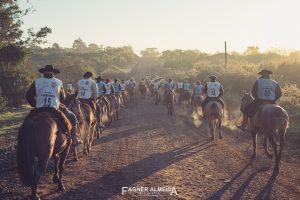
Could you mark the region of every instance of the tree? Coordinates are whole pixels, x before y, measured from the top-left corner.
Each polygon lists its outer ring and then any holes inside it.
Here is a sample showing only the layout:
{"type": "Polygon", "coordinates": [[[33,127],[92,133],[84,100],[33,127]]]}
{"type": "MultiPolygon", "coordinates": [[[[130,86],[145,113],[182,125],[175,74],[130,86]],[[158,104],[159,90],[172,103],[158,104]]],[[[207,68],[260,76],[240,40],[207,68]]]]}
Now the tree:
{"type": "Polygon", "coordinates": [[[89,51],[94,52],[96,52],[100,50],[99,46],[96,44],[92,43],[88,45],[88,47],[89,51]]]}
{"type": "Polygon", "coordinates": [[[79,38],[75,40],[74,41],[72,47],[74,50],[81,51],[79,52],[85,51],[87,50],[87,46],[86,46],[85,42],[82,42],[84,41],[80,38],[79,38]]]}
{"type": "Polygon", "coordinates": [[[245,51],[245,55],[255,55],[260,54],[259,47],[257,46],[251,46],[247,47],[247,50],[245,51]]]}

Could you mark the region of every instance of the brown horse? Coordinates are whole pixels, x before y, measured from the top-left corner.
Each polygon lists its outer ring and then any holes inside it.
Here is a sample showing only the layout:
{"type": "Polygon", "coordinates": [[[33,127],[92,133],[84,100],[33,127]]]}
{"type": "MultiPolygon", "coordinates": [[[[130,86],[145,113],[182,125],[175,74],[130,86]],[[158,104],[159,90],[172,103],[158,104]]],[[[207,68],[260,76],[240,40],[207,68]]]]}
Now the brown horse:
{"type": "Polygon", "coordinates": [[[211,138],[211,140],[214,140],[215,138],[215,131],[217,127],[219,130],[219,139],[222,139],[222,120],[224,113],[222,106],[217,100],[210,100],[206,105],[204,109],[205,115],[207,118],[209,126],[211,138]]]}
{"type": "MultiPolygon", "coordinates": [[[[78,99],[77,95],[78,94],[68,95],[65,101],[65,105],[72,111],[73,111],[79,121],[78,129],[79,131],[78,135],[83,141],[83,152],[85,155],[89,154],[94,137],[95,128],[96,124],[96,117],[91,106],[87,103],[82,102],[78,99]]],[[[77,152],[75,147],[74,156],[74,160],[77,160],[77,152]]]]}
{"type": "Polygon", "coordinates": [[[109,114],[110,104],[108,99],[103,95],[99,97],[97,97],[96,105],[97,103],[97,129],[96,127],[97,139],[101,138],[100,137],[100,133],[101,135],[103,132],[103,128],[100,126],[105,124],[107,127],[109,124],[109,114]]]}
{"type": "Polygon", "coordinates": [[[52,180],[58,185],[58,191],[64,191],[65,188],[62,182],[62,175],[64,168],[64,164],[70,148],[71,142],[62,131],[56,121],[55,122],[56,116],[50,112],[41,111],[26,119],[25,120],[20,128],[18,133],[17,156],[18,170],[20,177],[20,179],[25,186],[31,187],[32,192],[31,199],[33,200],[40,199],[37,193],[37,187],[40,177],[45,170],[51,157],[53,157],[55,162],[55,173],[52,180]]]}
{"type": "Polygon", "coordinates": [[[146,97],[146,92],[147,90],[145,85],[140,84],[139,87],[139,89],[142,99],[145,99],[146,97]]]}
{"type": "Polygon", "coordinates": [[[122,99],[122,105],[124,106],[128,104],[129,100],[129,95],[127,91],[125,90],[123,91],[121,91],[122,99]]]}
{"type": "MultiPolygon", "coordinates": [[[[251,159],[255,159],[256,155],[256,150],[257,134],[262,134],[264,138],[264,142],[263,143],[265,152],[271,160],[272,156],[268,150],[268,141],[270,141],[275,155],[275,165],[273,171],[273,176],[277,176],[279,172],[279,168],[281,157],[282,152],[284,148],[285,138],[286,129],[288,128],[289,117],[287,113],[283,108],[278,105],[274,104],[262,104],[258,109],[256,113],[249,121],[249,125],[253,140],[253,154],[251,159]],[[279,139],[280,147],[278,153],[277,145],[275,139],[275,135],[279,134],[279,139]]],[[[254,100],[251,94],[244,91],[241,104],[241,111],[254,100]]]]}
{"type": "Polygon", "coordinates": [[[135,88],[131,87],[128,88],[129,99],[129,103],[132,104],[137,104],[136,93],[136,92],[135,88]]]}
{"type": "Polygon", "coordinates": [[[200,107],[201,107],[202,102],[204,101],[204,97],[201,95],[194,95],[194,98],[193,103],[195,108],[200,107]]]}
{"type": "Polygon", "coordinates": [[[172,115],[173,113],[173,109],[174,97],[174,95],[175,97],[174,92],[170,91],[166,91],[165,96],[166,100],[165,98],[167,110],[168,111],[168,115],[172,115]]]}
{"type": "Polygon", "coordinates": [[[189,91],[183,90],[182,90],[180,94],[179,100],[180,98],[180,103],[183,107],[187,107],[187,105],[189,105],[191,101],[191,96],[189,91]]]}

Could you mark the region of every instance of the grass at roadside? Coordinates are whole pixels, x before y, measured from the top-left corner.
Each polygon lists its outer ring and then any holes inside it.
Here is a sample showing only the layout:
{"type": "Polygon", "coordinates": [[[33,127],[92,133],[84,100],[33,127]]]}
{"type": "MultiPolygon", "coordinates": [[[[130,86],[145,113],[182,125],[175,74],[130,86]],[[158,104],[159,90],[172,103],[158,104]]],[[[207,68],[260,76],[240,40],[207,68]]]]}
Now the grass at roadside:
{"type": "Polygon", "coordinates": [[[11,108],[6,112],[2,113],[0,116],[0,137],[4,134],[11,132],[13,130],[17,129],[21,124],[23,120],[29,111],[30,109],[30,107],[26,105],[19,108],[11,108]]]}

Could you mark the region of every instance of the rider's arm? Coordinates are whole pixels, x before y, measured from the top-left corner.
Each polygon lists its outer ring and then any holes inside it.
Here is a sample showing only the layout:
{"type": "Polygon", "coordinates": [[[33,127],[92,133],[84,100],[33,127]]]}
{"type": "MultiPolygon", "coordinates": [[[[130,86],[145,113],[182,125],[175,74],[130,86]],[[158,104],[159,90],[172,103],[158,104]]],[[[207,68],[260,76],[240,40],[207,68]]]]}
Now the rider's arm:
{"type": "Polygon", "coordinates": [[[224,95],[224,90],[222,85],[220,85],[219,97],[222,97],[223,93],[224,95]]]}
{"type": "Polygon", "coordinates": [[[279,99],[282,95],[281,87],[279,85],[276,87],[275,94],[275,101],[279,99]]]}
{"type": "Polygon", "coordinates": [[[258,98],[258,81],[256,81],[253,86],[251,92],[253,97],[256,99],[258,98]]]}
{"type": "Polygon", "coordinates": [[[203,92],[205,94],[207,94],[207,90],[208,90],[207,86],[207,82],[204,87],[203,92]]]}
{"type": "Polygon", "coordinates": [[[27,101],[32,107],[36,107],[36,98],[35,100],[36,95],[35,82],[33,82],[30,86],[29,90],[26,92],[26,96],[25,96],[27,101]]]}

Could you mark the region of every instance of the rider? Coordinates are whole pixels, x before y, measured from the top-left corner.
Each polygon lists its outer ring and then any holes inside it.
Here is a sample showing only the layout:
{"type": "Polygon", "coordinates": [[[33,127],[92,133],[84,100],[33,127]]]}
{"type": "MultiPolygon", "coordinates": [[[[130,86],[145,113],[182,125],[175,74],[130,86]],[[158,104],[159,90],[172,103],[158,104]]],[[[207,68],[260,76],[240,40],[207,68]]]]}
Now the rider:
{"type": "Polygon", "coordinates": [[[203,95],[204,86],[203,86],[199,80],[195,82],[197,83],[196,84],[193,91],[193,95],[196,96],[203,95]]]}
{"type": "Polygon", "coordinates": [[[105,94],[106,90],[105,84],[102,77],[98,76],[96,79],[98,88],[98,96],[101,96],[105,94]]]}
{"type": "Polygon", "coordinates": [[[31,106],[35,108],[50,107],[57,109],[64,113],[67,118],[68,118],[72,125],[71,136],[73,145],[78,145],[81,141],[78,140],[77,131],[77,127],[78,121],[74,113],[61,103],[62,101],[63,103],[66,97],[63,87],[62,81],[54,77],[54,75],[60,73],[60,71],[56,69],[51,65],[46,65],[45,67],[40,69],[39,72],[43,74],[43,77],[38,78],[31,84],[29,89],[26,93],[26,99],[31,106]]]}
{"type": "Polygon", "coordinates": [[[106,86],[106,93],[104,94],[109,95],[110,95],[114,93],[114,88],[110,80],[108,79],[106,79],[105,88],[106,86]]]}
{"type": "Polygon", "coordinates": [[[244,110],[241,110],[243,114],[243,119],[242,124],[237,126],[237,127],[243,131],[245,130],[247,125],[248,119],[248,117],[253,117],[261,104],[265,103],[276,104],[276,101],[281,97],[282,93],[281,88],[277,82],[270,78],[270,76],[273,72],[269,70],[265,69],[262,69],[258,74],[262,76],[254,83],[251,93],[254,98],[254,101],[249,104],[244,110]]]}
{"type": "Polygon", "coordinates": [[[118,82],[118,79],[114,79],[114,83],[112,84],[114,89],[112,90],[114,90],[114,94],[117,95],[118,95],[121,90],[121,86],[118,82]]]}
{"type": "Polygon", "coordinates": [[[70,81],[66,84],[66,88],[67,92],[72,93],[73,93],[74,89],[73,85],[71,81],[70,81]]]}
{"type": "Polygon", "coordinates": [[[221,104],[223,109],[224,109],[224,103],[221,98],[224,92],[223,88],[220,82],[216,81],[217,79],[217,77],[213,75],[209,77],[210,79],[210,81],[206,83],[205,88],[204,86],[204,91],[203,91],[206,95],[206,97],[203,102],[201,106],[202,106],[202,108],[203,118],[205,119],[206,117],[204,113],[204,109],[207,103],[211,100],[216,100],[221,104]]]}
{"type": "Polygon", "coordinates": [[[120,86],[120,88],[121,92],[125,92],[126,90],[126,85],[125,80],[122,80],[120,86]]]}
{"type": "Polygon", "coordinates": [[[183,83],[180,79],[177,83],[177,88],[179,92],[183,89],[183,83]]]}
{"type": "Polygon", "coordinates": [[[183,84],[183,90],[187,92],[190,90],[190,82],[189,84],[188,80],[185,80],[183,84]]]}
{"type": "Polygon", "coordinates": [[[93,80],[92,79],[93,74],[91,72],[87,72],[83,75],[83,79],[79,80],[77,84],[78,86],[78,97],[80,101],[88,104],[92,109],[95,114],[96,108],[96,106],[95,101],[98,95],[99,90],[97,85],[95,81],[93,80]]]}
{"type": "Polygon", "coordinates": [[[134,78],[131,78],[128,84],[129,88],[135,88],[136,86],[136,84],[134,80],[132,79],[134,78]]]}

